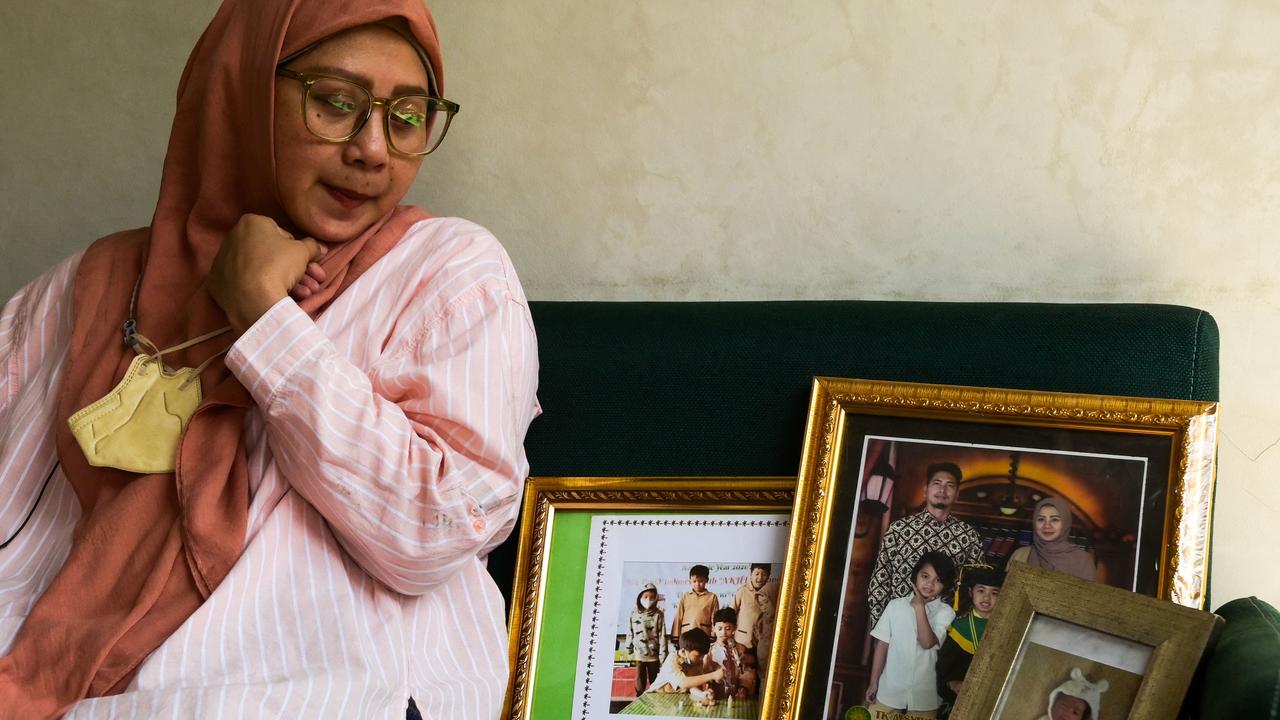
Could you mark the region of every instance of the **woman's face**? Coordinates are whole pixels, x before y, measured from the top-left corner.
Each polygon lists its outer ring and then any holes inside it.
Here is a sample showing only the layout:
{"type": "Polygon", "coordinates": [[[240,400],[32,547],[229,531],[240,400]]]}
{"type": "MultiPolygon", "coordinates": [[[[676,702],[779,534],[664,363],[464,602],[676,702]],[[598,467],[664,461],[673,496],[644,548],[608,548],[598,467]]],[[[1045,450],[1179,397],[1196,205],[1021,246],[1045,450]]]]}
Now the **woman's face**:
{"type": "MultiPolygon", "coordinates": [[[[415,178],[423,159],[392,153],[385,136],[384,107],[375,106],[368,121],[356,136],[342,143],[327,142],[315,136],[306,128],[301,110],[304,87],[299,81],[276,77],[274,137],[278,194],[286,213],[301,233],[330,244],[353,240],[399,204],[415,178]]],[[[389,27],[369,25],[347,30],[324,41],[287,65],[292,71],[339,76],[362,85],[377,97],[388,97],[427,92],[428,76],[417,52],[407,40],[389,27]]]]}
{"type": "Polygon", "coordinates": [[[1063,519],[1060,512],[1051,505],[1046,505],[1037,512],[1034,520],[1035,526],[1034,530],[1038,538],[1046,542],[1056,541],[1063,535],[1063,519]]]}

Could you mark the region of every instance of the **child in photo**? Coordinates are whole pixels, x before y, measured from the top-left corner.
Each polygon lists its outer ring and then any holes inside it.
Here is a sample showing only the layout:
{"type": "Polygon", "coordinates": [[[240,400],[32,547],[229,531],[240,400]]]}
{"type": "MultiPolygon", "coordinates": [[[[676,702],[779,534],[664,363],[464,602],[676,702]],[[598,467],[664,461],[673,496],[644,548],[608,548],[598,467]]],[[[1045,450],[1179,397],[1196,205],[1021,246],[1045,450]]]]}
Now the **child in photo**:
{"type": "Polygon", "coordinates": [[[890,601],[870,633],[876,641],[866,699],[873,711],[908,712],[920,717],[935,717],[940,701],[936,686],[935,666],[940,642],[955,617],[955,611],[940,598],[955,579],[955,566],[951,559],[941,552],[931,551],[923,554],[913,567],[911,574],[913,589],[911,594],[890,601]]]}
{"type": "Polygon", "coordinates": [[[953,621],[941,646],[936,667],[937,689],[942,701],[939,710],[939,717],[948,717],[967,672],[986,632],[988,619],[998,599],[1005,573],[986,566],[968,566],[961,572],[962,608],[968,608],[953,621]]]}
{"type": "Polygon", "coordinates": [[[711,659],[723,669],[724,677],[718,687],[718,695],[722,697],[734,697],[741,699],[746,696],[740,682],[740,676],[743,670],[743,660],[742,649],[735,640],[737,615],[732,608],[723,608],[714,613],[713,642],[710,652],[711,659]]]}
{"type": "Polygon", "coordinates": [[[706,589],[709,579],[709,570],[707,566],[699,564],[691,567],[689,575],[691,590],[683,594],[678,602],[671,633],[674,639],[678,639],[688,630],[699,629],[709,638],[713,632],[714,614],[719,608],[719,600],[716,594],[706,589]]]}
{"type": "Polygon", "coordinates": [[[1109,682],[1105,679],[1101,679],[1095,683],[1089,681],[1079,668],[1072,668],[1070,679],[1051,691],[1048,699],[1049,713],[1041,716],[1039,720],[1094,720],[1099,717],[1101,706],[1101,696],[1109,687],[1109,682]]]}
{"type": "Polygon", "coordinates": [[[737,629],[735,639],[742,648],[755,650],[758,658],[767,658],[772,635],[776,603],[769,582],[771,571],[771,565],[767,563],[753,563],[750,567],[750,572],[747,582],[738,588],[733,597],[733,608],[737,614],[737,629]]]}
{"type": "Polygon", "coordinates": [[[635,684],[637,696],[645,692],[657,676],[668,655],[669,646],[665,632],[666,625],[663,611],[658,603],[657,587],[652,583],[647,583],[636,596],[636,607],[631,612],[626,646],[630,653],[637,669],[635,684]]]}
{"type": "Polygon", "coordinates": [[[687,693],[704,706],[715,705],[715,694],[710,684],[722,682],[725,673],[709,656],[711,638],[701,630],[695,628],[685,632],[680,636],[679,649],[668,657],[650,688],[652,691],[668,693],[687,693]]]}

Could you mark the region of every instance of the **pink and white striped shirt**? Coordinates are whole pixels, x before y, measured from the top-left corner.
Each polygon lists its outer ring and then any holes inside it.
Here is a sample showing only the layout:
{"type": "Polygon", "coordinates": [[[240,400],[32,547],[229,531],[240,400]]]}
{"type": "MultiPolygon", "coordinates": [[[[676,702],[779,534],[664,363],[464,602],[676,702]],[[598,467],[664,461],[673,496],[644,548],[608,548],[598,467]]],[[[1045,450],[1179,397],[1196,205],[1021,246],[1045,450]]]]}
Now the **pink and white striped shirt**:
{"type": "MultiPolygon", "coordinates": [[[[144,662],[126,694],[82,701],[66,717],[230,718],[253,717],[402,718],[411,695],[425,718],[497,718],[508,678],[503,602],[481,559],[511,532],[527,467],[522,439],[536,414],[536,339],[523,292],[505,251],[485,229],[461,219],[424,220],[313,321],[290,299],[282,300],[235,342],[225,362],[256,400],[244,429],[252,494],[243,556],[205,604],[144,662]]],[[[78,255],[23,288],[0,312],[0,532],[7,539],[25,519],[56,459],[52,429],[71,325],[69,298],[78,255]]],[[[26,615],[66,558],[80,507],[60,470],[55,472],[28,525],[0,555],[0,653],[6,652],[26,615]]]]}

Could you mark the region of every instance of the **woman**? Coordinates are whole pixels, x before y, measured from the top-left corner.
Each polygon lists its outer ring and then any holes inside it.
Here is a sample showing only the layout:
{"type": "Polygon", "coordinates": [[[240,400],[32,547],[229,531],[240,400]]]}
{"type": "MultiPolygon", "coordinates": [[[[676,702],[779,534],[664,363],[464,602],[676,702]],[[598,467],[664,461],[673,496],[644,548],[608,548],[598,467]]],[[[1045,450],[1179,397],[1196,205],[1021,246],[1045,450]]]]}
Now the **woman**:
{"type": "Polygon", "coordinates": [[[1070,508],[1065,500],[1055,497],[1047,497],[1036,504],[1033,514],[1033,545],[1020,547],[1010,555],[1009,562],[1025,562],[1031,565],[1061,572],[1084,580],[1093,581],[1097,579],[1096,563],[1089,552],[1071,542],[1068,535],[1073,521],[1070,508]]]}
{"type": "Polygon", "coordinates": [[[457,107],[440,99],[444,77],[434,23],[420,0],[226,0],[194,50],[183,75],[156,213],[150,227],[109,236],[25,287],[0,313],[0,531],[11,534],[0,560],[0,715],[7,717],[404,717],[406,713],[448,718],[497,717],[507,676],[502,601],[481,559],[510,532],[527,466],[521,443],[536,410],[536,344],[524,296],[504,251],[484,229],[458,219],[437,219],[399,204],[457,107]]]}

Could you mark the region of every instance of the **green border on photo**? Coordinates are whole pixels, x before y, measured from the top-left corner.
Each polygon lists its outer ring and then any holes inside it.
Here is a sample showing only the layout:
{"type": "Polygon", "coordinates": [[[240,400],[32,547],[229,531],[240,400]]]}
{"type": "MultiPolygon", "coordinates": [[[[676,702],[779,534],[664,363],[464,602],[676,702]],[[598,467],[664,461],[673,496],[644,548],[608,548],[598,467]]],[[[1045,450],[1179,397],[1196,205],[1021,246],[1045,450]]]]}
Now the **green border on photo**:
{"type": "Polygon", "coordinates": [[[527,716],[531,718],[572,718],[577,661],[589,538],[592,519],[597,512],[566,510],[556,512],[552,523],[549,557],[545,573],[542,616],[540,620],[540,635],[530,711],[527,716]]]}
{"type": "MultiPolygon", "coordinates": [[[[574,702],[580,699],[575,694],[579,647],[592,520],[597,516],[706,516],[704,512],[625,511],[609,510],[556,510],[551,523],[548,560],[545,569],[536,666],[531,680],[532,696],[526,718],[572,718],[574,702]]],[[[739,514],[786,515],[783,511],[762,509],[756,512],[744,511],[739,514]]]]}

